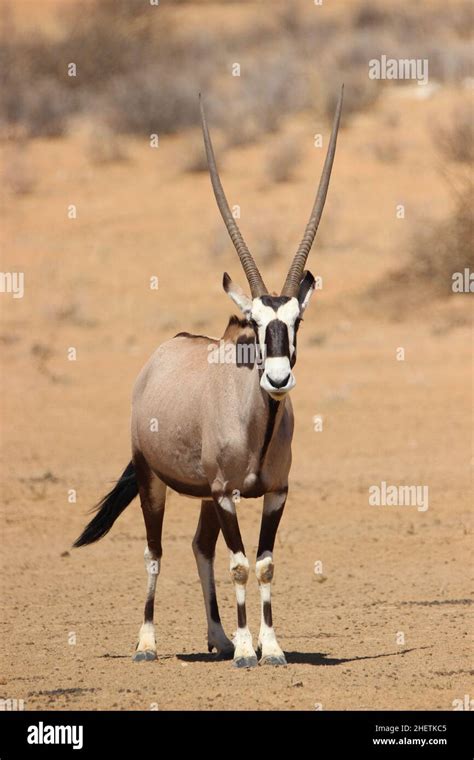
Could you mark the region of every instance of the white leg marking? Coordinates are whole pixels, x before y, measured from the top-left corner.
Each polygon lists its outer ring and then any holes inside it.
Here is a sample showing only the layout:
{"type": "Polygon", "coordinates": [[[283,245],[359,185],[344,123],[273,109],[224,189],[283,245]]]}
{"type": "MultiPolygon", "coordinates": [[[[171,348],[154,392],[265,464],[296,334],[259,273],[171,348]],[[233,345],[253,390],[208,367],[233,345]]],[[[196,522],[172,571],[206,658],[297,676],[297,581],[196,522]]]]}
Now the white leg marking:
{"type": "MultiPolygon", "coordinates": [[[[145,565],[147,573],[147,601],[154,599],[155,595],[157,578],[160,572],[160,559],[155,556],[146,545],[144,555],[145,565]]],[[[136,652],[147,651],[156,652],[156,646],[155,631],[153,621],[149,620],[144,622],[141,627],[139,633],[139,638],[136,652]]]]}
{"type": "Polygon", "coordinates": [[[261,622],[258,641],[258,645],[262,652],[261,660],[262,664],[267,659],[274,664],[285,664],[285,659],[284,654],[279,645],[272,624],[269,624],[265,618],[270,614],[271,620],[271,581],[273,577],[273,558],[271,552],[266,550],[256,564],[256,574],[259,585],[261,605],[261,622]],[[275,657],[278,662],[275,662],[275,657]]]}
{"type": "Polygon", "coordinates": [[[136,651],[152,651],[156,652],[156,644],[155,635],[154,624],[150,622],[142,623],[139,633],[139,639],[136,651]]]}
{"type": "MultiPolygon", "coordinates": [[[[230,551],[230,569],[234,584],[237,604],[239,608],[245,609],[246,589],[246,585],[249,573],[249,562],[245,555],[241,552],[234,553],[230,551]]],[[[250,631],[246,622],[243,626],[239,626],[233,637],[234,648],[234,661],[251,661],[252,664],[256,664],[256,656],[250,631]]]]}
{"type": "MultiPolygon", "coordinates": [[[[240,566],[240,567],[245,568],[247,574],[246,578],[248,578],[249,567],[249,563],[247,557],[241,552],[234,553],[230,551],[230,570],[233,574],[234,569],[240,566]]],[[[242,581],[245,586],[246,580],[242,581]]]]}
{"type": "Polygon", "coordinates": [[[231,514],[235,514],[236,510],[234,501],[226,495],[222,495],[218,500],[218,503],[220,507],[226,511],[231,514]]]}

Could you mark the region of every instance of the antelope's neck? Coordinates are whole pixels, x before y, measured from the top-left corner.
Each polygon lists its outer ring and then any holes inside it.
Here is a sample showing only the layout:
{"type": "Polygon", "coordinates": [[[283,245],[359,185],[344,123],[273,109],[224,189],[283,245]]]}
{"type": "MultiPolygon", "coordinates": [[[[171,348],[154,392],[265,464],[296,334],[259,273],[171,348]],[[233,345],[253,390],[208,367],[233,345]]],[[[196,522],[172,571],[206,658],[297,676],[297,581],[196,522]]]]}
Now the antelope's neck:
{"type": "Polygon", "coordinates": [[[238,400],[240,414],[239,415],[242,425],[247,428],[250,439],[264,439],[264,447],[268,447],[270,440],[280,423],[285,405],[285,399],[278,401],[271,398],[260,386],[261,371],[259,363],[258,346],[253,328],[247,321],[234,316],[230,318],[222,339],[226,346],[231,345],[235,355],[234,390],[238,400]]]}

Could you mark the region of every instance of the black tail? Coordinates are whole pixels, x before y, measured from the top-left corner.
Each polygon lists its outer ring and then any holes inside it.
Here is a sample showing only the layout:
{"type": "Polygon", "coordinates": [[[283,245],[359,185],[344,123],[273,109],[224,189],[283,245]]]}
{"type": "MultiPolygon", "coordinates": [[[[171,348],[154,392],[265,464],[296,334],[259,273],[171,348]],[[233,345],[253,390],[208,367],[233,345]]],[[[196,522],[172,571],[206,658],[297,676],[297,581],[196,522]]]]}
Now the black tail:
{"type": "Polygon", "coordinates": [[[133,462],[130,462],[112,490],[100,501],[96,508],[97,514],[86,527],[80,536],[75,542],[73,546],[78,547],[93,543],[97,541],[107,534],[116,520],[138,493],[138,488],[135,470],[133,462]]]}

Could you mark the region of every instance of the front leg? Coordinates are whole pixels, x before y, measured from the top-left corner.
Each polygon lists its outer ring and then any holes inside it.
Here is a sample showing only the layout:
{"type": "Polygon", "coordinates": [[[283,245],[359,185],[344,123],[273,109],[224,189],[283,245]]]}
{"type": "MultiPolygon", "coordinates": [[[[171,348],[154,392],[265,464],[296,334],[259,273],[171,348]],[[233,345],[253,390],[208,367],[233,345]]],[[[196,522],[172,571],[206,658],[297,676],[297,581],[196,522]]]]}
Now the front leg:
{"type": "Polygon", "coordinates": [[[252,637],[247,624],[245,597],[249,571],[249,563],[246,557],[238,523],[235,504],[230,495],[224,494],[214,497],[214,502],[223,535],[230,553],[230,571],[236,592],[238,627],[234,637],[234,654],[233,663],[236,668],[247,668],[256,666],[258,662],[252,641],[252,637]]]}
{"type": "Polygon", "coordinates": [[[278,644],[273,627],[271,601],[271,582],[273,578],[274,567],[273,562],[273,550],[276,535],[287,497],[287,488],[282,491],[267,493],[264,498],[264,502],[256,566],[256,574],[259,585],[261,604],[261,624],[258,642],[258,646],[261,651],[261,657],[260,664],[279,665],[287,665],[285,655],[278,644]]]}

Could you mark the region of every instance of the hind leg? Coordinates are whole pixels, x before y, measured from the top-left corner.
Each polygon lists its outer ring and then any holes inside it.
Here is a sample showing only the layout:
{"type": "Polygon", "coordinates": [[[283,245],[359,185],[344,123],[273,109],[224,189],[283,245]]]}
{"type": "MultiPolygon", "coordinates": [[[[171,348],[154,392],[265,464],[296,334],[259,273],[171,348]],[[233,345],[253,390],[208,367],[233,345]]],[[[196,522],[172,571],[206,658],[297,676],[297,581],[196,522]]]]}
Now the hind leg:
{"type": "Polygon", "coordinates": [[[216,648],[218,658],[227,659],[232,659],[234,651],[234,646],[223,630],[220,618],[216,595],[214,572],[214,565],[215,547],[220,530],[220,526],[213,501],[204,499],[201,504],[201,509],[199,521],[194,539],[192,544],[203,592],[208,628],[208,648],[210,652],[216,648]]]}
{"type": "Polygon", "coordinates": [[[136,455],[134,459],[142,510],[146,527],[147,541],[144,556],[147,575],[147,591],[144,612],[144,621],[139,632],[139,638],[134,656],[134,661],[155,660],[157,656],[154,623],[154,603],[157,579],[160,571],[162,552],[161,538],[166,496],[166,486],[150,469],[141,455],[136,455]]]}

